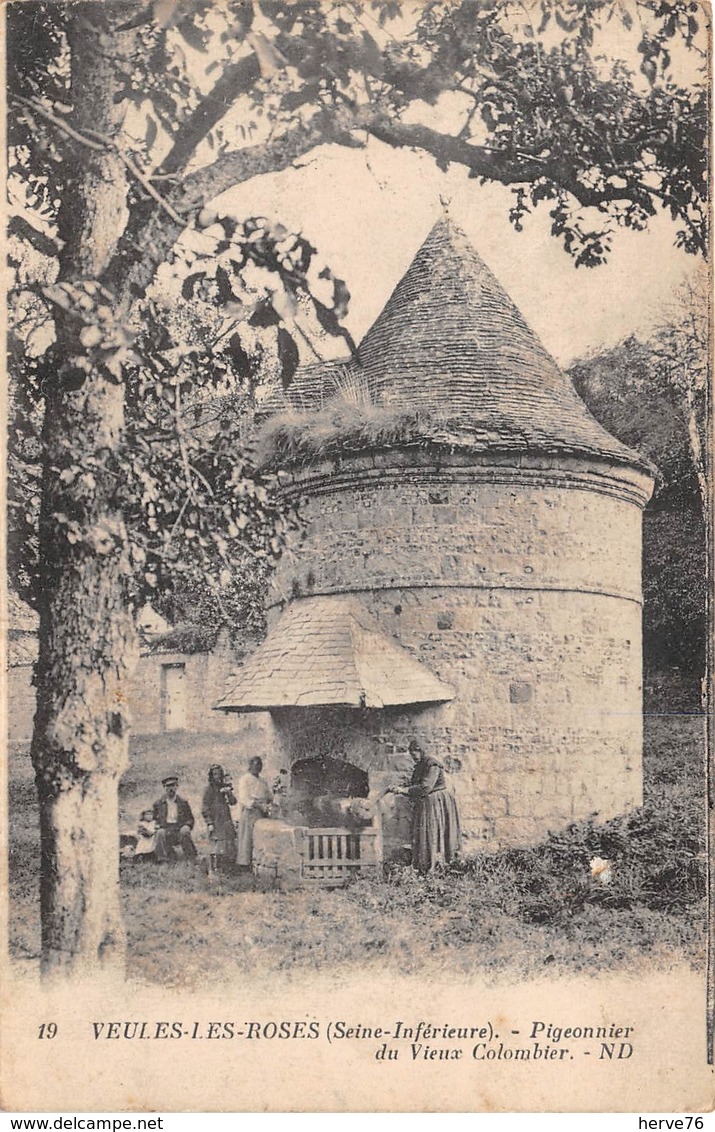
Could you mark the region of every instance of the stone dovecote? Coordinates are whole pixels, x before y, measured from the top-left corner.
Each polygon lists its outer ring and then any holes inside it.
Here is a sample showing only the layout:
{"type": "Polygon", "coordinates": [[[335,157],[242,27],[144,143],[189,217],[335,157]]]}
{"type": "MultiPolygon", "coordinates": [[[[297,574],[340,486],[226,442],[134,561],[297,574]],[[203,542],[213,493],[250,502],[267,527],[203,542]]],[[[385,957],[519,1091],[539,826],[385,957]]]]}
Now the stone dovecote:
{"type": "MultiPolygon", "coordinates": [[[[414,686],[447,688],[451,699],[430,693],[371,708],[366,699],[318,702],[274,710],[272,759],[287,765],[310,754],[345,760],[368,772],[371,790],[408,765],[406,741],[415,734],[448,763],[469,846],[526,844],[593,813],[603,820],[639,804],[642,797],[641,515],[653,487],[651,468],[598,424],[462,232],[443,219],[433,229],[347,368],[359,375],[371,404],[419,409],[423,435],[404,444],[367,444],[287,467],[286,498],[298,506],[305,524],[305,537],[278,569],[270,599],[268,648],[285,646],[276,636],[287,614],[317,610],[323,622],[332,619],[331,602],[346,602],[395,645],[394,666],[402,653],[413,664],[414,686]]],[[[335,390],[329,367],[322,388],[316,371],[297,381],[291,400],[309,413],[327,404],[335,390]]],[[[238,672],[220,706],[225,710],[260,710],[238,672]]]]}

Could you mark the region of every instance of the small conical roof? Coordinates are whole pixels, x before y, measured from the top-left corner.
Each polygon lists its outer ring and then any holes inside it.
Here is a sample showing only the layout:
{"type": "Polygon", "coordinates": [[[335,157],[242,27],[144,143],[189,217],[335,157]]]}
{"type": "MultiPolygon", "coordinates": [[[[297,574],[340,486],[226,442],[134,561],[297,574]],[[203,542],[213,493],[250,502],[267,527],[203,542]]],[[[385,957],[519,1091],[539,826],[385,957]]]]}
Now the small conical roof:
{"type": "Polygon", "coordinates": [[[480,446],[573,449],[643,463],[641,458],[614,438],[593,418],[575,390],[463,232],[446,216],[436,223],[358,349],[372,402],[424,409],[433,419],[458,423],[461,430],[473,431],[480,446]]]}
{"type": "Polygon", "coordinates": [[[367,708],[450,701],[455,692],[407,651],[398,641],[386,635],[376,621],[356,598],[342,595],[306,597],[293,602],[283,612],[263,642],[241,668],[228,676],[226,693],[216,706],[219,711],[242,712],[281,708],[337,705],[367,708]]]}

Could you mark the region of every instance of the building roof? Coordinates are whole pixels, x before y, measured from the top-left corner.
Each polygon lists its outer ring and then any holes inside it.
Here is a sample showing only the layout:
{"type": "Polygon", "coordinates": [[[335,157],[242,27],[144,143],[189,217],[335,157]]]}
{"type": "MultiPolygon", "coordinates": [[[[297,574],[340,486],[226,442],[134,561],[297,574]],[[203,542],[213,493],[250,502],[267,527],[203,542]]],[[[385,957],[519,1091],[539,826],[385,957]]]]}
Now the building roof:
{"type": "MultiPolygon", "coordinates": [[[[343,362],[341,384],[361,381],[372,404],[409,408],[424,414],[428,435],[479,450],[564,451],[600,456],[649,469],[648,462],[616,439],[598,423],[463,232],[445,216],[433,228],[382,311],[359,345],[359,362],[343,362]]],[[[322,384],[317,378],[316,367],[297,375],[285,398],[295,410],[320,409],[335,391],[336,362],[325,368],[322,384]]]]}
{"type": "Polygon", "coordinates": [[[393,639],[386,636],[372,617],[355,598],[343,596],[310,597],[293,603],[284,611],[263,642],[240,670],[231,673],[227,681],[227,692],[215,707],[225,711],[251,711],[285,707],[340,705],[375,708],[391,705],[442,702],[453,699],[454,692],[393,639]]]}
{"type": "Polygon", "coordinates": [[[7,616],[9,628],[20,632],[36,633],[39,627],[39,615],[12,590],[8,589],[7,594],[7,616]]]}
{"type": "Polygon", "coordinates": [[[38,639],[39,617],[37,613],[11,590],[7,590],[6,660],[9,668],[28,666],[36,661],[38,650],[38,639]]]}
{"type": "Polygon", "coordinates": [[[190,622],[187,622],[168,627],[166,631],[152,636],[147,642],[149,653],[159,653],[178,652],[190,654],[211,652],[215,646],[218,633],[217,626],[190,622]]]}

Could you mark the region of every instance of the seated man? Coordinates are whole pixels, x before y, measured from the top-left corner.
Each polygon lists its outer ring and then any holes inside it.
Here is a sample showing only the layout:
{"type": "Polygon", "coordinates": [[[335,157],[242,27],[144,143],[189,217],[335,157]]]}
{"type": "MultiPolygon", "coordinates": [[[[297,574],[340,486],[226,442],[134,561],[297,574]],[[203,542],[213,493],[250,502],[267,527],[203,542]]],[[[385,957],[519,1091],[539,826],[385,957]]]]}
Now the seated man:
{"type": "Polygon", "coordinates": [[[153,806],[153,817],[157,827],[154,851],[156,861],[160,863],[175,860],[177,846],[181,848],[184,858],[192,861],[198,855],[191,836],[194,820],[189,803],[178,795],[178,776],[172,773],[163,778],[164,794],[153,806]]]}

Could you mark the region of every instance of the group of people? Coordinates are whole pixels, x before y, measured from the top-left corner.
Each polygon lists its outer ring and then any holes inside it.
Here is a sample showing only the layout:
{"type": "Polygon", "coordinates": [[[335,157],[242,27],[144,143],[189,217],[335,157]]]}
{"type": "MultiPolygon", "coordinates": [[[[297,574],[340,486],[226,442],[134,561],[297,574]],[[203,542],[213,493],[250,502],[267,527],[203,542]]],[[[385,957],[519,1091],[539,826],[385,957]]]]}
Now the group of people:
{"type": "MultiPolygon", "coordinates": [[[[211,765],[208,774],[208,784],[203,794],[202,813],[208,833],[211,862],[220,870],[249,869],[252,865],[254,825],[258,820],[270,814],[273,792],[262,774],[263,764],[259,756],[249,759],[247,771],[238,781],[235,794],[231,779],[220,764],[211,765]],[[236,822],[232,813],[233,806],[238,806],[236,822]]],[[[444,765],[436,758],[428,754],[418,740],[412,739],[407,747],[414,766],[409,785],[389,787],[385,792],[405,796],[412,801],[411,849],[413,866],[422,873],[430,872],[439,862],[450,863],[460,851],[461,839],[460,821],[455,798],[447,783],[444,765]]],[[[197,853],[192,836],[194,819],[190,804],[178,794],[179,775],[170,774],[162,779],[164,793],[151,810],[142,814],[135,857],[150,856],[159,863],[174,860],[179,849],[187,860],[195,860],[197,853]]]]}
{"type": "MultiPolygon", "coordinates": [[[[211,765],[208,772],[208,783],[202,798],[202,816],[206,824],[211,862],[219,870],[249,869],[252,863],[253,841],[253,827],[260,818],[268,816],[274,795],[261,773],[264,764],[258,756],[248,761],[248,769],[239,779],[234,793],[233,783],[220,764],[211,765]],[[236,822],[232,813],[233,806],[238,806],[236,822]]],[[[179,776],[171,772],[162,779],[163,793],[150,810],[144,811],[140,818],[134,857],[149,859],[162,863],[175,861],[179,850],[185,860],[196,860],[197,852],[193,838],[195,819],[189,802],[178,793],[179,776]]]]}

